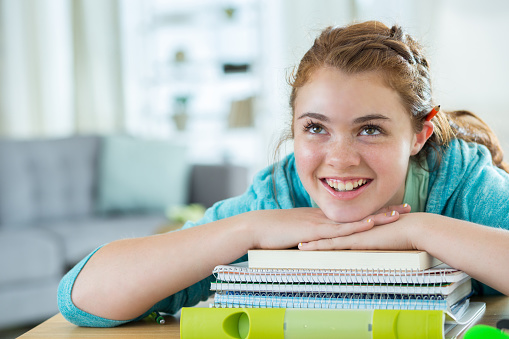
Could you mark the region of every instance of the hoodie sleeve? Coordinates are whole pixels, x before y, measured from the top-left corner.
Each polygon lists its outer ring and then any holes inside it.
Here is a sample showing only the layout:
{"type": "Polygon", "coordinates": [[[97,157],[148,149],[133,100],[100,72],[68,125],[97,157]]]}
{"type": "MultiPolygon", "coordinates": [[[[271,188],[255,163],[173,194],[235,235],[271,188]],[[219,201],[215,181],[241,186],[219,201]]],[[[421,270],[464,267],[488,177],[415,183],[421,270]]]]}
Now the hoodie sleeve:
{"type": "MultiPolygon", "coordinates": [[[[431,172],[428,198],[426,212],[439,214],[487,226],[505,229],[509,229],[509,174],[493,165],[490,152],[486,147],[475,143],[467,143],[461,140],[454,140],[444,154],[438,170],[431,172]]],[[[478,281],[473,280],[474,293],[482,295],[502,294],[492,288],[478,281]]]]}
{"type": "MultiPolygon", "coordinates": [[[[310,206],[308,194],[304,190],[296,172],[293,154],[286,158],[279,170],[273,171],[272,166],[260,171],[254,179],[253,183],[243,195],[218,202],[208,209],[202,219],[197,222],[188,222],[182,227],[184,229],[211,222],[253,210],[300,207],[305,206],[310,206]],[[274,199],[277,194],[277,203],[274,199]]],[[[96,249],[73,268],[62,278],[58,291],[58,301],[60,312],[70,322],[79,326],[92,327],[112,327],[143,318],[154,311],[158,311],[172,314],[184,307],[194,306],[201,301],[207,300],[211,294],[210,283],[215,280],[212,275],[201,281],[160,301],[144,314],[131,320],[120,321],[102,318],[83,311],[76,307],[72,301],[71,294],[75,280],[87,262],[99,249],[96,249]]],[[[247,260],[246,254],[234,262],[247,260]]]]}
{"type": "Polygon", "coordinates": [[[427,212],[439,214],[488,226],[509,229],[509,178],[509,174],[493,165],[490,152],[486,147],[475,143],[468,143],[461,140],[453,140],[449,148],[443,155],[439,168],[430,174],[430,182],[428,200],[426,208],[427,212]]]}

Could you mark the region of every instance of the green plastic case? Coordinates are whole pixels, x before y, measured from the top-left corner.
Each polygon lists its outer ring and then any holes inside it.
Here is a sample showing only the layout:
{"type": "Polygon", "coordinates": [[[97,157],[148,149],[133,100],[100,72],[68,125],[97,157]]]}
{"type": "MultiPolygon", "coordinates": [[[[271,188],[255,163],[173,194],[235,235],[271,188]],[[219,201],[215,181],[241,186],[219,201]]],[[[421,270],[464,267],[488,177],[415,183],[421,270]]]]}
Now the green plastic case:
{"type": "Polygon", "coordinates": [[[441,311],[407,310],[346,310],[310,309],[254,308],[183,308],[181,314],[181,339],[219,338],[232,339],[296,339],[319,338],[324,339],[344,337],[352,337],[360,339],[443,339],[444,313],[441,311]]]}
{"type": "Polygon", "coordinates": [[[284,321],[285,309],[277,308],[182,308],[181,315],[180,331],[182,339],[201,338],[219,338],[252,339],[261,338],[267,339],[276,338],[284,338],[284,321]]]}

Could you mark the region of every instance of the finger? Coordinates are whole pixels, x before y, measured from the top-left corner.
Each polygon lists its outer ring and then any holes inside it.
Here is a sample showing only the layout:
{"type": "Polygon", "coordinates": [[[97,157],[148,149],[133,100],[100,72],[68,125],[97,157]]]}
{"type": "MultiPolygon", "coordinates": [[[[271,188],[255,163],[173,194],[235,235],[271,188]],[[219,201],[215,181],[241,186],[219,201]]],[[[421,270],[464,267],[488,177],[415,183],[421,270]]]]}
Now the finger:
{"type": "MultiPolygon", "coordinates": [[[[343,224],[330,224],[320,232],[311,237],[317,240],[322,239],[326,240],[351,235],[355,233],[363,232],[373,228],[375,226],[375,222],[373,218],[368,218],[368,219],[356,222],[343,224]]],[[[300,247],[303,243],[300,243],[299,246],[300,247]]]]}
{"type": "Polygon", "coordinates": [[[375,214],[385,213],[389,213],[393,211],[396,211],[401,214],[409,213],[411,211],[411,207],[410,205],[405,203],[406,204],[395,205],[391,205],[383,208],[376,212],[375,214]]]}
{"type": "Polygon", "coordinates": [[[394,210],[383,213],[381,213],[371,216],[371,217],[374,221],[375,226],[377,226],[387,224],[395,221],[399,219],[400,215],[399,211],[394,210]]]}
{"type": "Polygon", "coordinates": [[[360,232],[347,236],[328,239],[322,239],[299,245],[299,249],[304,250],[331,250],[336,249],[340,250],[349,249],[356,250],[360,249],[365,250],[398,250],[415,249],[415,248],[407,232],[403,231],[401,222],[395,222],[379,227],[374,227],[373,229],[366,232],[360,232]],[[399,236],[394,236],[396,234],[399,236]]]}
{"type": "Polygon", "coordinates": [[[347,237],[329,238],[312,241],[305,243],[300,243],[298,246],[299,250],[323,250],[344,249],[348,249],[351,247],[346,243],[349,242],[344,240],[356,235],[351,235],[353,236],[347,237]]]}
{"type": "Polygon", "coordinates": [[[375,221],[376,220],[372,217],[361,221],[349,223],[341,224],[336,224],[332,225],[330,231],[321,238],[332,238],[351,235],[352,234],[365,231],[370,229],[376,225],[375,221]]]}
{"type": "MultiPolygon", "coordinates": [[[[301,250],[334,250],[357,249],[377,249],[381,242],[385,242],[379,239],[387,232],[379,234],[382,228],[373,228],[372,230],[365,232],[359,232],[349,235],[332,238],[328,238],[311,241],[304,243],[299,243],[298,248],[301,250]]],[[[392,238],[392,232],[390,236],[392,238]]]]}

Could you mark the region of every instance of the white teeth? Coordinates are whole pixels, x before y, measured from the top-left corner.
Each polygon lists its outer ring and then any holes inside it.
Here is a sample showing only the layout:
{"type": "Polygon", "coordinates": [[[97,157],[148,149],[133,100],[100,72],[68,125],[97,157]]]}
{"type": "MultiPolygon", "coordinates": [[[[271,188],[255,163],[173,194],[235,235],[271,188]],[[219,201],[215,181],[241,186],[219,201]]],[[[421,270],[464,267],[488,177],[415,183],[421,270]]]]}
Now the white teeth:
{"type": "Polygon", "coordinates": [[[338,191],[350,191],[363,185],[367,183],[367,179],[361,179],[353,181],[347,181],[345,182],[336,180],[326,179],[327,184],[331,187],[338,191]]]}

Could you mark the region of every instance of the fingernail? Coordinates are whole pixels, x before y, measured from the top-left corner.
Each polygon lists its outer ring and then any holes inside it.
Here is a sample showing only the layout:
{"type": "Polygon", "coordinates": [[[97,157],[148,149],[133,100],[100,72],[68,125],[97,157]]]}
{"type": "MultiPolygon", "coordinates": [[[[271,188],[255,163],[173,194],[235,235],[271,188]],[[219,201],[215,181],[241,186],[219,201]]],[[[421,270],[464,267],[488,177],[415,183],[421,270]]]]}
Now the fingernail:
{"type": "Polygon", "coordinates": [[[371,218],[369,219],[366,220],[367,223],[371,223],[372,219],[371,218]]]}
{"type": "Polygon", "coordinates": [[[300,248],[304,245],[303,244],[301,241],[298,245],[298,248],[300,248]]]}
{"type": "Polygon", "coordinates": [[[394,216],[396,213],[397,212],[393,210],[391,214],[391,216],[394,216]]]}
{"type": "Polygon", "coordinates": [[[408,204],[406,203],[404,204],[403,205],[404,208],[408,207],[408,204]]]}

